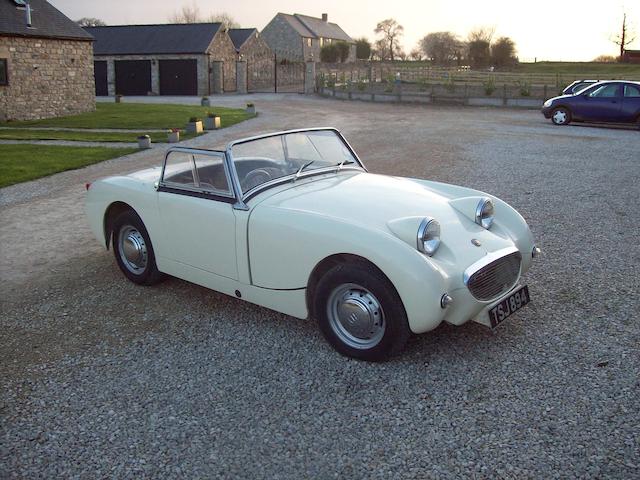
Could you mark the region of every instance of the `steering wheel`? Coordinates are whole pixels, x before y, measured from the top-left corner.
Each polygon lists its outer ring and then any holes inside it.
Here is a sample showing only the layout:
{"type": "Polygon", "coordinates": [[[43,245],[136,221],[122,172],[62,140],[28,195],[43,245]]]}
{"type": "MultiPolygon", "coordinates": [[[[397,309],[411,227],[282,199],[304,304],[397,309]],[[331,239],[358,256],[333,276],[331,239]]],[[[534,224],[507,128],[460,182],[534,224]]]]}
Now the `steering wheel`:
{"type": "Polygon", "coordinates": [[[270,180],[275,177],[272,174],[280,175],[281,172],[275,168],[267,167],[265,168],[258,168],[248,172],[244,179],[242,180],[241,185],[243,191],[245,192],[257,186],[270,180]]]}

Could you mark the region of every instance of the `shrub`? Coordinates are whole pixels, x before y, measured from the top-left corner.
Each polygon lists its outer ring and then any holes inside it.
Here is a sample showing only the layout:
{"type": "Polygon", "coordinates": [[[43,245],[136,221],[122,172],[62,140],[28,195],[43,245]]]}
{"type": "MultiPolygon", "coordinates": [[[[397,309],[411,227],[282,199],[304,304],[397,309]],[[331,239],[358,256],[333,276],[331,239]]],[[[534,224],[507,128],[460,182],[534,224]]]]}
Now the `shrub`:
{"type": "Polygon", "coordinates": [[[246,104],[247,109],[248,108],[254,107],[254,103],[250,103],[252,102],[246,104]]]}
{"type": "Polygon", "coordinates": [[[334,88],[336,83],[335,78],[334,76],[330,76],[328,80],[326,81],[326,85],[330,88],[334,88]]]}
{"type": "Polygon", "coordinates": [[[386,78],[386,85],[384,91],[387,92],[392,92],[393,90],[394,85],[395,81],[395,75],[389,74],[386,78]]]}
{"type": "Polygon", "coordinates": [[[452,74],[446,80],[444,84],[445,89],[450,93],[455,92],[456,89],[455,78],[452,74]]]}
{"type": "Polygon", "coordinates": [[[366,84],[363,79],[358,79],[357,83],[356,84],[356,88],[361,92],[365,90],[366,88],[366,84]]]}
{"type": "Polygon", "coordinates": [[[531,94],[531,84],[530,82],[525,80],[526,81],[519,81],[518,80],[517,85],[519,88],[519,92],[521,96],[525,97],[529,97],[531,94]]]}
{"type": "Polygon", "coordinates": [[[426,91],[429,85],[429,84],[426,78],[422,77],[420,78],[419,78],[417,82],[418,88],[419,91],[424,92],[426,91]]]}
{"type": "Polygon", "coordinates": [[[340,57],[340,52],[338,48],[337,44],[332,43],[332,44],[325,45],[321,48],[320,53],[320,61],[328,63],[336,63],[340,57]]]}
{"type": "Polygon", "coordinates": [[[208,112],[207,115],[208,118],[214,118],[219,116],[217,114],[212,112],[208,112]]]}
{"type": "Polygon", "coordinates": [[[343,41],[340,41],[335,43],[336,48],[338,53],[338,59],[343,63],[348,59],[350,48],[349,44],[343,41]]]}
{"type": "Polygon", "coordinates": [[[202,122],[201,121],[201,119],[197,117],[190,117],[189,122],[190,123],[202,122]]]}
{"type": "Polygon", "coordinates": [[[487,96],[491,96],[495,91],[496,89],[494,77],[490,77],[484,82],[483,83],[484,91],[487,96]]]}

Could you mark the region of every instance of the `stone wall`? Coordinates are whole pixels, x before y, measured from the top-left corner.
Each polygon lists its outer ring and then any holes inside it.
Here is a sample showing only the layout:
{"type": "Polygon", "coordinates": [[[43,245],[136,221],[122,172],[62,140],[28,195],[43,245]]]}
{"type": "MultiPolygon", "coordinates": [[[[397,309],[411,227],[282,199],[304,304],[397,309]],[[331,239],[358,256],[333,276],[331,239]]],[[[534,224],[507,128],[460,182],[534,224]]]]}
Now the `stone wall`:
{"type": "Polygon", "coordinates": [[[207,50],[211,61],[223,61],[223,87],[225,92],[232,92],[236,90],[236,52],[235,47],[227,32],[220,29],[216,34],[213,39],[207,50]]]}
{"type": "Polygon", "coordinates": [[[249,62],[260,62],[266,59],[273,62],[273,52],[262,36],[258,32],[249,38],[242,46],[239,53],[242,55],[244,61],[249,62]]]}
{"type": "Polygon", "coordinates": [[[261,35],[276,56],[278,61],[284,60],[295,61],[304,61],[303,42],[301,37],[297,32],[287,21],[279,15],[276,15],[262,31],[261,35]]]}
{"type": "Polygon", "coordinates": [[[93,42],[82,41],[0,36],[0,58],[8,59],[8,86],[0,86],[0,121],[9,120],[27,120],[75,114],[95,110],[95,91],[93,71],[93,42]]]}

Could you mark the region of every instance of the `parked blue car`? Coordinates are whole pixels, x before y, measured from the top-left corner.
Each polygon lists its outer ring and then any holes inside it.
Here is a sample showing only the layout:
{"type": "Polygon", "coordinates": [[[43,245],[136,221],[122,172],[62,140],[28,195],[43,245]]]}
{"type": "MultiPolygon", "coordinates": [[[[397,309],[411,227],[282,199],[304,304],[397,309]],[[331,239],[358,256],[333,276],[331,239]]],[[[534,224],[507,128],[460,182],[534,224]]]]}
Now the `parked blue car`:
{"type": "Polygon", "coordinates": [[[595,122],[636,123],[640,129],[640,82],[620,81],[603,81],[572,95],[562,95],[545,101],[542,110],[543,115],[557,125],[566,125],[573,121],[595,122]]]}

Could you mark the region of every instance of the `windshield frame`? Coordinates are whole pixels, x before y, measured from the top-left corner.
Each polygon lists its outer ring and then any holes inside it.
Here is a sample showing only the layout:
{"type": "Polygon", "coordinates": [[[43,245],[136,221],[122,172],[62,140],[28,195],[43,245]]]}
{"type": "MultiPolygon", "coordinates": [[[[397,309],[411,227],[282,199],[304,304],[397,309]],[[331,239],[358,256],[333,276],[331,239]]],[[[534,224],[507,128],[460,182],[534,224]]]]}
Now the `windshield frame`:
{"type": "Polygon", "coordinates": [[[344,170],[357,170],[366,172],[368,171],[352,147],[343,136],[338,129],[331,127],[318,127],[312,128],[297,129],[282,131],[240,139],[232,142],[228,143],[225,150],[234,190],[238,193],[239,201],[233,208],[244,210],[249,209],[246,203],[249,199],[262,192],[273,187],[308,177],[344,170]],[[329,131],[334,132],[336,136],[348,150],[355,160],[356,165],[350,164],[341,166],[337,164],[335,165],[302,171],[297,176],[295,172],[266,182],[243,192],[240,183],[236,169],[232,150],[234,146],[251,142],[257,140],[297,133],[314,132],[317,131],[329,131]]]}

